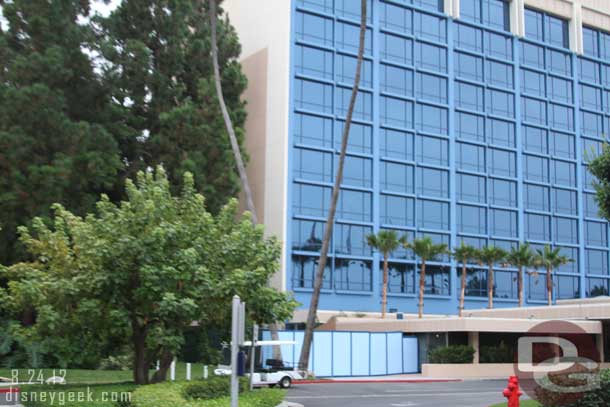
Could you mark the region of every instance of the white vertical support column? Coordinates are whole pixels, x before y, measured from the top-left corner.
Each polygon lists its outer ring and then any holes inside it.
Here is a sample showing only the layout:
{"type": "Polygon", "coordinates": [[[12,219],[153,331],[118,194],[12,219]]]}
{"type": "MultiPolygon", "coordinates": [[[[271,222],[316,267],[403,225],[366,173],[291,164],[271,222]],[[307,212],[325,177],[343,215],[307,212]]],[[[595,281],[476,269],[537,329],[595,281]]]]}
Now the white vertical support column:
{"type": "Polygon", "coordinates": [[[191,381],[191,363],[187,363],[186,366],[186,379],[187,381],[191,381]]]}
{"type": "Polygon", "coordinates": [[[240,329],[240,325],[241,304],[240,297],[236,295],[233,297],[232,306],[232,329],[231,352],[231,383],[230,387],[231,399],[231,407],[238,407],[239,403],[238,396],[239,398],[239,385],[237,373],[239,342],[241,334],[240,329]]]}
{"type": "Polygon", "coordinates": [[[170,379],[171,381],[175,381],[176,379],[176,360],[174,359],[171,364],[170,367],[170,379]]]}
{"type": "Polygon", "coordinates": [[[449,16],[455,18],[459,18],[460,16],[460,0],[444,0],[444,12],[449,16]]]}
{"type": "Polygon", "coordinates": [[[208,367],[209,366],[205,365],[203,367],[203,377],[206,381],[208,378],[208,367]]]}
{"type": "Polygon", "coordinates": [[[510,26],[511,32],[515,35],[519,37],[525,37],[525,29],[524,18],[525,20],[524,0],[512,0],[509,6],[510,22],[510,26]]]}
{"type": "Polygon", "coordinates": [[[569,22],[569,35],[570,49],[574,52],[580,55],[583,54],[584,48],[583,38],[582,23],[582,0],[573,0],[572,7],[572,17],[569,22]]]}
{"type": "Polygon", "coordinates": [[[480,360],[480,349],[479,336],[479,332],[468,332],[468,339],[469,345],[473,347],[475,351],[473,358],[473,364],[479,364],[480,360]]]}

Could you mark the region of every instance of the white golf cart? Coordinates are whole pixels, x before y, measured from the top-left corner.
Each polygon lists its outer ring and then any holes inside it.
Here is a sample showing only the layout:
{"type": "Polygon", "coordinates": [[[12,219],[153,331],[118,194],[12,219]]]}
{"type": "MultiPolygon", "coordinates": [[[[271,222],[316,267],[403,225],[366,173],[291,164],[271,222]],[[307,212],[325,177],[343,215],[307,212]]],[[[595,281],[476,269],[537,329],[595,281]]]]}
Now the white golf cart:
{"type": "MultiPolygon", "coordinates": [[[[290,388],[294,381],[305,379],[303,372],[293,367],[286,366],[282,360],[266,359],[266,367],[256,366],[252,377],[254,387],[261,387],[266,386],[273,387],[278,386],[282,388],[290,388]]],[[[294,345],[295,341],[257,341],[255,344],[256,347],[269,346],[290,345],[294,345]]],[[[226,365],[220,365],[214,370],[214,374],[220,376],[227,376],[231,375],[231,367],[226,365]]],[[[252,343],[249,341],[244,343],[244,348],[251,349],[252,343]]],[[[250,373],[245,375],[249,377],[250,373]]]]}

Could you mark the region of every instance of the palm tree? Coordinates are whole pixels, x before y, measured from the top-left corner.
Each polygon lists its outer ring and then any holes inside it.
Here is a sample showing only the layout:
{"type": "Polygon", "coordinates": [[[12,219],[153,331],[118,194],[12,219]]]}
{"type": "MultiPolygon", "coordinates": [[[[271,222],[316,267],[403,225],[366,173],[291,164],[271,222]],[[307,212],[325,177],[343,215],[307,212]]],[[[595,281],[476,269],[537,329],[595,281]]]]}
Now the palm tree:
{"type": "Polygon", "coordinates": [[[514,266],[518,268],[518,302],[520,308],[523,304],[523,291],[524,285],[523,270],[534,265],[535,255],[531,249],[528,242],[520,245],[518,248],[513,247],[507,257],[507,261],[514,266]]]}
{"type": "Polygon", "coordinates": [[[462,242],[460,246],[453,251],[453,255],[456,260],[462,264],[461,287],[460,295],[459,312],[459,316],[462,317],[464,308],[465,294],[467,274],[467,263],[477,258],[478,254],[478,250],[474,246],[467,245],[462,242]]]}
{"type": "Polygon", "coordinates": [[[423,318],[426,269],[426,265],[427,261],[432,261],[436,259],[441,255],[449,252],[448,248],[446,244],[435,244],[430,237],[427,236],[419,239],[416,239],[410,243],[405,242],[403,247],[413,250],[414,254],[419,257],[421,262],[419,288],[419,293],[418,314],[419,318],[423,318]]]}
{"type": "Polygon", "coordinates": [[[546,282],[548,301],[549,306],[553,305],[553,300],[552,296],[553,292],[553,283],[552,274],[554,269],[561,266],[572,262],[573,260],[565,256],[561,255],[561,249],[557,248],[553,249],[547,244],[542,250],[538,249],[534,261],[537,266],[546,268],[546,282]]]}
{"type": "Polygon", "coordinates": [[[407,240],[403,237],[399,238],[396,231],[381,230],[376,234],[368,234],[367,239],[368,245],[377,250],[383,255],[383,274],[382,297],[382,319],[384,319],[386,314],[387,304],[388,274],[388,261],[390,253],[397,249],[402,244],[407,240]]]}
{"type": "Polygon", "coordinates": [[[216,91],[225,124],[229,138],[237,168],[241,183],[241,186],[246,199],[246,207],[251,214],[253,223],[258,223],[258,221],[252,193],[249,183],[243,159],[233,125],[223,95],[219,65],[218,61],[217,32],[216,0],[209,0],[209,7],[211,27],[212,57],[216,91]]]}
{"type": "Polygon", "coordinates": [[[340,188],[343,178],[345,159],[352,119],[359,88],[365,47],[367,14],[367,0],[361,0],[361,17],[359,37],[359,46],[354,81],[342,136],[341,148],[336,176],[334,185],[320,253],[320,260],[316,272],[307,319],[299,362],[299,368],[303,369],[307,369],[315,325],[325,267],[327,262],[328,252],[330,244],[340,188]]]}
{"type": "Polygon", "coordinates": [[[493,309],[494,281],[494,264],[505,260],[508,254],[504,249],[494,246],[487,246],[478,251],[478,259],[480,263],[488,266],[487,288],[488,292],[488,308],[493,309]]]}

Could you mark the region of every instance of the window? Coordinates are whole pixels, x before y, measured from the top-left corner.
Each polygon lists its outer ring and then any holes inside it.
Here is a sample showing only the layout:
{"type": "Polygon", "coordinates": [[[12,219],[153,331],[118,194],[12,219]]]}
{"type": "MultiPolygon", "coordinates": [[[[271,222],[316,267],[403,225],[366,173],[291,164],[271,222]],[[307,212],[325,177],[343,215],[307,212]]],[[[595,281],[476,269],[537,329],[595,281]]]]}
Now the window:
{"type": "Polygon", "coordinates": [[[455,57],[454,66],[456,77],[472,80],[479,82],[483,81],[483,59],[480,57],[464,53],[456,52],[455,57]]]}
{"type": "Polygon", "coordinates": [[[316,48],[299,45],[297,45],[295,49],[295,69],[296,73],[329,80],[333,80],[333,54],[331,52],[316,48]]]}
{"type": "Polygon", "coordinates": [[[333,239],[336,254],[361,255],[368,256],[372,255],[371,247],[367,244],[367,236],[372,233],[372,228],[363,226],[342,224],[338,223],[335,227],[333,239]]]}
{"type": "Polygon", "coordinates": [[[525,10],[525,31],[526,37],[536,41],[543,42],[562,48],[568,48],[568,22],[562,19],[544,13],[527,8],[525,10]]]}
{"type": "Polygon", "coordinates": [[[488,167],[491,174],[510,177],[516,177],[516,171],[515,164],[516,166],[515,154],[514,152],[490,148],[488,150],[488,167]]]}
{"type": "Polygon", "coordinates": [[[546,125],[547,121],[546,110],[546,103],[540,100],[524,97],[522,97],[522,112],[524,121],[540,125],[546,125]]]}
{"type": "Polygon", "coordinates": [[[332,13],[333,9],[333,0],[298,0],[298,4],[303,7],[328,13],[332,13]]]}
{"type": "Polygon", "coordinates": [[[509,7],[508,2],[501,0],[469,0],[460,2],[460,16],[466,20],[482,24],[496,29],[508,31],[509,29],[509,7]]]}
{"type": "Polygon", "coordinates": [[[399,226],[414,226],[414,210],[415,206],[414,199],[399,196],[387,195],[381,194],[380,213],[381,223],[388,225],[399,226]]]}
{"type": "Polygon", "coordinates": [[[572,103],[572,85],[571,81],[553,76],[548,76],[548,90],[550,98],[556,101],[567,103],[572,103]]]}
{"type": "Polygon", "coordinates": [[[573,131],[574,129],[574,111],[571,107],[567,107],[562,105],[558,105],[551,103],[549,106],[550,123],[551,127],[562,130],[573,131]]]}
{"type": "Polygon", "coordinates": [[[587,274],[600,275],[607,275],[609,271],[608,266],[608,252],[603,250],[598,250],[586,249],[586,262],[587,274]]]}
{"type": "Polygon", "coordinates": [[[479,176],[464,174],[457,174],[457,192],[458,200],[480,203],[486,203],[486,195],[485,178],[479,176]]]}
{"type": "Polygon", "coordinates": [[[447,135],[448,131],[448,113],[447,109],[425,104],[417,104],[417,129],[424,132],[442,135],[447,135]]]}
{"type": "Polygon", "coordinates": [[[447,103],[447,79],[439,76],[419,72],[417,75],[417,96],[418,98],[440,103],[447,103]]]}
{"type": "Polygon", "coordinates": [[[293,126],[296,144],[301,144],[322,147],[332,147],[332,120],[325,118],[298,113],[296,113],[293,126]]]}
{"type": "Polygon", "coordinates": [[[322,217],[326,217],[330,204],[331,192],[331,188],[319,186],[295,183],[295,186],[293,194],[293,212],[298,215],[322,217]]]}
{"type": "MultiPolygon", "coordinates": [[[[298,255],[292,255],[292,280],[293,288],[313,288],[314,282],[319,260],[319,257],[313,257],[298,255]]],[[[325,268],[322,287],[324,289],[331,289],[331,262],[328,262],[325,268]]]]}
{"type": "Polygon", "coordinates": [[[598,36],[599,32],[593,28],[583,27],[583,36],[584,50],[584,54],[596,57],[599,57],[599,40],[598,36]]]}
{"type": "Polygon", "coordinates": [[[426,269],[425,288],[425,294],[432,295],[449,295],[450,286],[449,267],[433,265],[428,265],[426,269]]]}
{"type": "Polygon", "coordinates": [[[409,34],[412,33],[412,11],[399,5],[395,5],[382,2],[380,5],[380,23],[384,28],[409,34]]]}
{"type": "Polygon", "coordinates": [[[556,295],[558,299],[567,299],[580,298],[580,283],[578,277],[556,275],[554,277],[556,289],[556,295]]]}
{"type": "Polygon", "coordinates": [[[456,112],[455,117],[457,134],[460,139],[469,140],[480,142],[485,142],[485,135],[484,118],[480,116],[462,112],[456,112]]]}
{"type": "Polygon", "coordinates": [[[587,278],[587,291],[586,293],[587,297],[608,296],[610,291],[610,280],[606,279],[594,278],[587,278]]]}
{"type": "Polygon", "coordinates": [[[487,63],[487,73],[488,71],[487,79],[488,83],[492,85],[508,88],[513,88],[513,67],[509,65],[499,62],[488,60],[487,63]]]}
{"type": "Polygon", "coordinates": [[[385,33],[381,33],[381,57],[384,59],[406,65],[413,65],[413,44],[412,40],[398,36],[385,33]]]}
{"type": "Polygon", "coordinates": [[[521,69],[521,89],[522,93],[538,97],[544,98],[546,94],[545,75],[541,73],[534,71],[525,69],[521,69]]]}
{"type": "Polygon", "coordinates": [[[467,278],[465,291],[465,295],[471,297],[488,297],[487,288],[487,269],[469,268],[467,270],[467,278]]]}
{"type": "Polygon", "coordinates": [[[568,259],[572,259],[572,262],[559,266],[556,270],[557,272],[566,273],[570,273],[574,274],[578,273],[579,267],[579,249],[574,247],[568,247],[556,246],[556,248],[560,249],[560,254],[567,257],[568,259]]]}
{"type": "Polygon", "coordinates": [[[532,181],[545,182],[549,182],[549,178],[548,159],[536,156],[524,155],[524,172],[525,179],[532,181]]]}
{"type": "Polygon", "coordinates": [[[484,91],[482,87],[466,83],[456,82],[456,87],[455,91],[456,97],[456,103],[459,107],[471,110],[480,111],[484,111],[484,91]]]}
{"type": "MultiPolygon", "coordinates": [[[[356,102],[354,107],[353,116],[356,119],[364,120],[368,121],[372,120],[372,95],[371,93],[359,91],[357,95],[356,102]]],[[[352,92],[352,89],[338,87],[336,88],[337,94],[337,112],[339,115],[346,116],[350,101],[352,92]]]]}
{"type": "Polygon", "coordinates": [[[345,160],[343,184],[370,188],[372,185],[372,163],[371,159],[347,155],[345,160]]]}
{"type": "Polygon", "coordinates": [[[581,100],[581,106],[588,109],[597,110],[601,110],[602,106],[602,96],[601,89],[591,86],[580,84],[581,100]]]}
{"type": "Polygon", "coordinates": [[[383,123],[404,128],[413,128],[413,103],[405,100],[387,97],[381,97],[381,119],[383,123]]]}
{"type": "Polygon", "coordinates": [[[443,73],[447,73],[447,49],[443,47],[431,44],[417,42],[417,54],[416,61],[418,67],[443,73]]]}
{"type": "Polygon", "coordinates": [[[528,209],[547,212],[550,211],[549,196],[549,188],[544,186],[535,185],[529,184],[524,184],[525,203],[525,207],[528,209]]]}
{"type": "Polygon", "coordinates": [[[417,142],[417,156],[416,158],[418,162],[423,163],[444,166],[448,166],[448,140],[443,138],[420,135],[416,136],[417,142]]]}
{"type": "Polygon", "coordinates": [[[517,238],[517,213],[513,211],[496,209],[490,209],[490,231],[491,235],[499,237],[513,238],[517,238]]]}
{"type": "MultiPolygon", "coordinates": [[[[337,66],[337,80],[352,86],[355,78],[357,64],[357,60],[355,57],[339,54],[336,56],[337,66]]],[[[368,60],[363,60],[361,75],[361,80],[360,87],[372,87],[372,62],[368,60]]]]}
{"type": "Polygon", "coordinates": [[[322,83],[299,79],[295,80],[295,101],[296,107],[309,110],[325,113],[332,113],[333,108],[332,97],[333,91],[332,86],[322,83]]]}
{"type": "Polygon", "coordinates": [[[481,53],[483,52],[483,34],[482,30],[468,25],[465,25],[454,22],[455,32],[455,44],[456,48],[473,51],[481,53]]]}
{"type": "Polygon", "coordinates": [[[556,73],[567,76],[572,76],[571,57],[569,53],[553,50],[547,49],[547,66],[550,71],[556,73]]]}
{"type": "Polygon", "coordinates": [[[512,118],[514,117],[514,95],[510,93],[492,89],[487,89],[487,109],[488,113],[501,116],[512,118]]]}
{"type": "Polygon", "coordinates": [[[550,241],[551,236],[550,229],[550,217],[545,215],[533,214],[526,214],[525,224],[526,232],[526,237],[529,239],[541,241],[550,241]]]}
{"type": "Polygon", "coordinates": [[[546,130],[535,127],[523,126],[522,129],[524,149],[527,151],[544,154],[547,154],[547,134],[546,130]]]}
{"type": "Polygon", "coordinates": [[[410,161],[414,160],[414,134],[395,130],[385,129],[381,129],[381,151],[384,156],[410,161]]]}
{"type": "Polygon", "coordinates": [[[462,233],[479,234],[486,234],[487,225],[486,227],[487,220],[486,209],[481,207],[475,206],[457,205],[457,217],[458,231],[462,233]]]}
{"type": "Polygon", "coordinates": [[[494,289],[493,293],[495,298],[513,299],[518,297],[517,274],[515,271],[498,270],[495,272],[494,285],[494,289]]]}
{"type": "Polygon", "coordinates": [[[350,259],[334,258],[335,273],[334,286],[336,290],[351,291],[372,291],[372,265],[370,261],[354,260],[350,259]]]}
{"type": "Polygon", "coordinates": [[[485,148],[478,145],[467,144],[457,142],[457,165],[459,169],[464,170],[478,172],[485,172],[485,148]]]}
{"type": "Polygon", "coordinates": [[[410,194],[414,193],[414,169],[411,165],[406,165],[390,162],[381,162],[381,189],[401,193],[406,193],[410,194]]]}
{"type": "Polygon", "coordinates": [[[417,200],[417,209],[418,215],[417,217],[418,227],[440,230],[448,230],[449,226],[449,203],[444,202],[425,200],[417,200]]]}
{"type": "Polygon", "coordinates": [[[553,190],[554,208],[555,212],[564,214],[573,215],[577,215],[577,196],[575,191],[554,188],[553,190]]]}
{"type": "Polygon", "coordinates": [[[292,249],[296,251],[318,252],[321,249],[325,222],[320,221],[298,220],[294,219],[292,227],[293,232],[292,245],[292,249]]]}
{"type": "Polygon", "coordinates": [[[446,43],[447,39],[447,31],[445,18],[436,16],[429,14],[416,11],[414,14],[415,26],[415,33],[418,38],[423,38],[442,43],[446,43]]]}
{"type": "Polygon", "coordinates": [[[297,178],[311,181],[328,182],[332,182],[333,177],[332,164],[332,154],[307,149],[295,148],[294,153],[294,177],[297,178]]]}
{"type": "Polygon", "coordinates": [[[578,240],[577,221],[574,219],[555,217],[555,241],[563,243],[577,244],[578,240]]]}
{"type": "Polygon", "coordinates": [[[555,132],[551,132],[550,143],[551,154],[560,157],[571,159],[575,159],[576,157],[575,145],[574,136],[569,134],[555,132]]]}
{"type": "Polygon", "coordinates": [[[606,222],[601,222],[585,221],[586,244],[594,246],[607,247],[608,243],[608,228],[606,222]]]}
{"type": "Polygon", "coordinates": [[[295,30],[297,39],[327,46],[333,46],[333,21],[330,19],[307,13],[297,12],[296,19],[296,26],[295,30]]]}
{"type": "Polygon", "coordinates": [[[381,67],[381,86],[384,91],[396,94],[402,96],[413,96],[413,71],[408,69],[382,64],[381,67]]]}
{"type": "Polygon", "coordinates": [[[555,160],[553,160],[553,183],[557,184],[576,187],[576,165],[570,162],[555,160]]]}
{"type": "MultiPolygon", "coordinates": [[[[372,152],[372,127],[367,125],[351,122],[347,151],[349,152],[353,152],[369,154],[372,152]]],[[[341,149],[342,133],[344,129],[344,122],[338,119],[335,123],[335,148],[338,152],[341,149]]]]}
{"type": "Polygon", "coordinates": [[[516,198],[516,183],[511,181],[504,180],[498,179],[489,179],[490,189],[490,202],[491,204],[509,207],[513,207],[517,205],[516,198]]]}
{"type": "MultiPolygon", "coordinates": [[[[340,21],[336,22],[336,45],[341,49],[352,52],[358,52],[359,48],[359,39],[360,29],[359,25],[340,21]]],[[[373,49],[372,40],[373,35],[370,29],[367,28],[365,40],[365,54],[371,54],[373,49]]]]}
{"type": "Polygon", "coordinates": [[[527,277],[528,291],[527,289],[529,300],[538,301],[547,301],[548,294],[545,281],[546,277],[545,272],[541,270],[538,275],[528,275],[527,277]]]}
{"type": "Polygon", "coordinates": [[[448,173],[447,171],[430,168],[418,167],[417,171],[418,175],[418,194],[426,196],[446,198],[448,195],[449,186],[448,179],[448,173]]]}
{"type": "MultiPolygon", "coordinates": [[[[388,266],[389,271],[388,278],[388,292],[393,293],[407,294],[408,293],[415,293],[415,274],[414,265],[410,264],[396,263],[389,263],[388,266]]],[[[381,270],[382,266],[380,266],[381,270]]]]}
{"type": "Polygon", "coordinates": [[[443,12],[443,0],[413,0],[413,4],[420,7],[431,10],[439,12],[443,12]]]}
{"type": "MultiPolygon", "coordinates": [[[[359,21],[361,20],[361,6],[360,2],[355,2],[351,0],[336,0],[335,4],[336,12],[338,15],[353,19],[359,21]]],[[[372,10],[372,0],[367,0],[367,10],[372,10]]],[[[372,19],[371,12],[367,12],[367,21],[370,23],[372,19]]]]}
{"type": "Polygon", "coordinates": [[[584,135],[599,138],[603,133],[603,123],[602,125],[603,115],[590,112],[581,111],[581,129],[584,135]]]}
{"type": "Polygon", "coordinates": [[[583,193],[583,197],[585,209],[585,216],[592,218],[600,218],[599,207],[597,203],[595,194],[587,193],[583,193]]]}
{"type": "Polygon", "coordinates": [[[589,82],[597,84],[601,84],[601,68],[599,63],[581,57],[579,60],[580,70],[579,68],[580,75],[580,79],[589,82]]]}
{"type": "Polygon", "coordinates": [[[512,52],[512,37],[510,36],[495,33],[491,32],[485,32],[485,51],[487,55],[505,60],[512,61],[513,57],[512,52]]]}
{"type": "Polygon", "coordinates": [[[358,191],[346,189],[342,189],[339,198],[337,213],[337,217],[344,220],[350,220],[366,222],[371,222],[371,194],[367,192],[358,191]]]}
{"type": "Polygon", "coordinates": [[[537,68],[541,69],[545,69],[545,52],[544,47],[529,43],[525,42],[521,42],[521,59],[524,64],[537,68]]]}
{"type": "Polygon", "coordinates": [[[506,121],[494,119],[487,119],[488,128],[489,140],[491,144],[502,146],[511,147],[515,147],[515,139],[514,124],[506,121]]]}

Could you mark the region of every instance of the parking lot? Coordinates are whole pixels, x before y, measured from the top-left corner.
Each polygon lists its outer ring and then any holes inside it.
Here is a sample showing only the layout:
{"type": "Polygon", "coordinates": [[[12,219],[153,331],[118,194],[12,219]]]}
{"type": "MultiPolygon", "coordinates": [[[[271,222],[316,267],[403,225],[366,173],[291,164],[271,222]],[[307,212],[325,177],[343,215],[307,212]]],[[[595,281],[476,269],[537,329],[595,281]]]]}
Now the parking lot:
{"type": "Polygon", "coordinates": [[[334,407],[338,406],[361,407],[413,407],[417,406],[426,407],[441,407],[445,406],[460,407],[487,407],[493,404],[505,401],[502,395],[502,391],[506,385],[506,381],[486,380],[443,383],[368,383],[346,384],[297,384],[288,393],[287,401],[299,403],[307,407],[334,407]]]}

